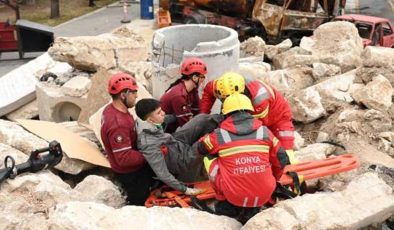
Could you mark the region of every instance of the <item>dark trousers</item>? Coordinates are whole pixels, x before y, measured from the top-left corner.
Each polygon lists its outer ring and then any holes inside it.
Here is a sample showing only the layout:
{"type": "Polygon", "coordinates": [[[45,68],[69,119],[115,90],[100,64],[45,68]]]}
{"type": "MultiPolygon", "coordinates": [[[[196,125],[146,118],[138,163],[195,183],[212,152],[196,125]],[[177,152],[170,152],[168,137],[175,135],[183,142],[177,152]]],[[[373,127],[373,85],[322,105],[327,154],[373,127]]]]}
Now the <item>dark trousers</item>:
{"type": "Polygon", "coordinates": [[[177,129],[175,133],[172,134],[174,138],[187,144],[192,145],[200,139],[203,135],[210,133],[219,126],[220,122],[225,118],[221,115],[217,114],[209,115],[211,114],[199,114],[193,118],[181,127],[177,129]]]}
{"type": "Polygon", "coordinates": [[[143,206],[146,200],[150,194],[150,187],[152,186],[154,173],[148,164],[145,164],[142,168],[137,171],[130,173],[123,174],[115,173],[115,178],[120,182],[123,189],[127,196],[127,204],[132,205],[143,206]]]}
{"type": "Polygon", "coordinates": [[[241,207],[236,206],[232,204],[225,200],[226,201],[219,201],[219,202],[215,204],[215,214],[219,215],[223,215],[237,219],[237,220],[243,224],[244,224],[251,218],[255,215],[260,212],[260,208],[256,207],[255,208],[241,207]]]}
{"type": "Polygon", "coordinates": [[[218,114],[211,115],[207,114],[199,114],[186,123],[182,127],[178,128],[176,132],[172,134],[174,138],[182,142],[191,146],[194,153],[197,158],[194,164],[189,166],[191,170],[188,174],[180,175],[176,178],[184,182],[193,182],[207,179],[206,171],[203,164],[203,156],[197,152],[197,142],[200,138],[206,134],[210,133],[219,126],[220,122],[223,120],[223,116],[218,114]]]}

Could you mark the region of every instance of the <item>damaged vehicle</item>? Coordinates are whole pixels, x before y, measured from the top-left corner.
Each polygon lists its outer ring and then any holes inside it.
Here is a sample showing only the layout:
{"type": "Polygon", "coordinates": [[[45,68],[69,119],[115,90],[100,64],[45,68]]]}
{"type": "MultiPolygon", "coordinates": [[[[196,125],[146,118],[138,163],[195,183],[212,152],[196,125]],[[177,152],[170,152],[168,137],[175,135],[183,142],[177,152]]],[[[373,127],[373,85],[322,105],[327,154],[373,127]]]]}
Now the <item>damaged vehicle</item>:
{"type": "Polygon", "coordinates": [[[394,48],[394,28],[392,24],[388,19],[384,18],[364,15],[354,14],[348,14],[346,15],[337,16],[333,21],[347,21],[353,23],[356,27],[361,38],[362,38],[364,47],[367,46],[376,46],[389,47],[394,48]]]}
{"type": "Polygon", "coordinates": [[[158,19],[159,27],[163,27],[173,22],[192,24],[213,24],[226,26],[237,30],[241,41],[253,36],[259,36],[269,43],[275,44],[285,39],[290,38],[296,45],[302,37],[312,35],[313,30],[323,23],[330,21],[333,18],[345,7],[346,1],[342,0],[240,0],[236,1],[232,0],[160,0],[160,7],[158,15],[158,19]],[[165,17],[172,17],[165,20],[161,20],[165,17]]]}

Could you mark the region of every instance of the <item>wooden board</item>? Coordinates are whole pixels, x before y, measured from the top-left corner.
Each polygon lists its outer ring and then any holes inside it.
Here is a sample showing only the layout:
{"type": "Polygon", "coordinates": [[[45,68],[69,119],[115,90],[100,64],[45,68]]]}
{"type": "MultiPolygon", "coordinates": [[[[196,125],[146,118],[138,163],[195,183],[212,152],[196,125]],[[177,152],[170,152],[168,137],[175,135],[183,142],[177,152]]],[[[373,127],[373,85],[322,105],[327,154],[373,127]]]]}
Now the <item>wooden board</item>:
{"type": "Polygon", "coordinates": [[[48,141],[56,140],[60,143],[62,148],[66,155],[70,158],[77,159],[96,165],[106,167],[110,167],[108,160],[104,156],[97,147],[93,146],[81,137],[65,128],[59,124],[52,122],[47,121],[31,120],[27,120],[19,119],[16,121],[26,129],[40,137],[48,141]]]}

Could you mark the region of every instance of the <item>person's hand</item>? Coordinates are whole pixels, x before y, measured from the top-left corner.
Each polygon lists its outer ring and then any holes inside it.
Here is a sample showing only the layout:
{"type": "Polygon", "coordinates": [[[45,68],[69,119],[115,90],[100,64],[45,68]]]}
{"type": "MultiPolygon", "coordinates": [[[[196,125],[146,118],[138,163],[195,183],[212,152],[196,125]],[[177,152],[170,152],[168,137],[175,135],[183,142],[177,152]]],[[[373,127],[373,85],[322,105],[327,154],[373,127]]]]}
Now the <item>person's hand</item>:
{"type": "Polygon", "coordinates": [[[187,195],[193,196],[201,194],[201,193],[205,192],[205,189],[192,188],[188,187],[187,187],[185,192],[183,192],[187,195]]]}

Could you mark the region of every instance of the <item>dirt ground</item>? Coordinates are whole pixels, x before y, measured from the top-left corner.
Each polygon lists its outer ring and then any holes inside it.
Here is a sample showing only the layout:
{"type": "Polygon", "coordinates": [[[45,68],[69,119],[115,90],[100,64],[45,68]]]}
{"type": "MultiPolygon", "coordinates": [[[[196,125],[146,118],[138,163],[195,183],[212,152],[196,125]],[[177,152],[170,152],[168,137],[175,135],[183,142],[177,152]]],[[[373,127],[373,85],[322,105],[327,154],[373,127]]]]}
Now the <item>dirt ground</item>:
{"type": "MultiPolygon", "coordinates": [[[[51,26],[55,26],[71,19],[95,10],[102,7],[115,2],[119,2],[116,0],[94,0],[96,7],[88,7],[89,0],[60,0],[60,18],[54,19],[50,19],[50,14],[51,0],[18,0],[18,2],[23,2],[19,5],[20,11],[21,19],[24,19],[44,24],[51,26]]],[[[4,4],[0,3],[0,22],[4,22],[8,20],[12,23],[16,22],[16,15],[14,10],[4,4]]],[[[15,0],[11,0],[11,2],[15,2],[15,0]]]]}

